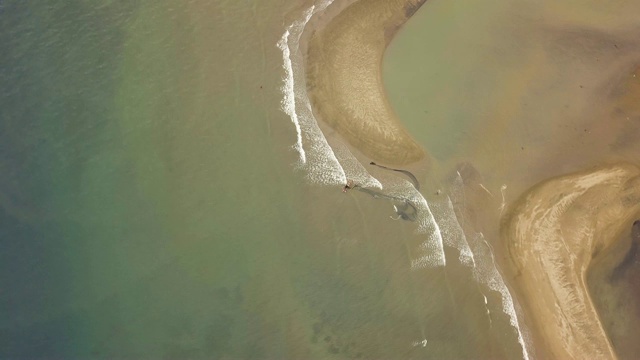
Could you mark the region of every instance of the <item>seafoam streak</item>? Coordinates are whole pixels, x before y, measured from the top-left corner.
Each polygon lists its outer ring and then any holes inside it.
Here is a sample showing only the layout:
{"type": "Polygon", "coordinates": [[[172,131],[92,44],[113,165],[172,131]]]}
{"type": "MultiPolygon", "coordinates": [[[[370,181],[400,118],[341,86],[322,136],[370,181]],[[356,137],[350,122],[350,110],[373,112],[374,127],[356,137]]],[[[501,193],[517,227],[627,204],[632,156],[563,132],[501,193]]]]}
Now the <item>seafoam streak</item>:
{"type": "Polygon", "coordinates": [[[306,163],[306,154],[302,145],[302,132],[298,117],[295,111],[295,100],[293,72],[293,67],[290,56],[291,54],[288,44],[290,33],[288,28],[277,45],[283,53],[284,68],[286,75],[282,89],[283,95],[283,99],[281,103],[283,111],[290,116],[296,129],[297,140],[294,148],[299,154],[299,159],[302,164],[306,163]]]}
{"type": "MultiPolygon", "coordinates": [[[[511,326],[516,330],[518,341],[522,349],[523,358],[528,360],[530,356],[527,349],[529,341],[522,329],[518,319],[514,300],[499,271],[495,262],[492,249],[482,233],[475,234],[469,243],[460,223],[465,205],[463,179],[458,171],[451,190],[451,197],[447,196],[443,203],[438,206],[437,219],[442,225],[447,245],[456,248],[460,253],[460,263],[472,267],[472,273],[477,282],[486,285],[489,289],[501,293],[502,311],[509,316],[511,326]]],[[[490,317],[487,298],[481,290],[484,300],[484,305],[490,317]]]]}
{"type": "MultiPolygon", "coordinates": [[[[293,147],[300,156],[297,166],[305,170],[307,178],[312,182],[327,185],[344,185],[349,178],[362,187],[383,189],[383,184],[368,173],[347,147],[338,140],[331,147],[319,127],[307,95],[304,71],[304,57],[300,50],[300,38],[313,15],[326,9],[334,0],[328,0],[312,6],[303,12],[302,17],[288,26],[277,45],[283,55],[283,67],[285,71],[284,84],[281,89],[283,94],[282,109],[291,118],[296,130],[296,142],[293,147]]],[[[416,206],[420,214],[418,221],[418,232],[428,236],[421,246],[421,255],[412,261],[412,269],[445,265],[442,236],[440,229],[424,197],[408,181],[392,181],[385,183],[384,189],[388,199],[409,201],[416,206]]]]}
{"type": "Polygon", "coordinates": [[[372,176],[351,152],[345,144],[338,141],[337,143],[332,145],[335,155],[344,171],[347,178],[362,187],[381,189],[384,188],[380,181],[372,176]]]}
{"type": "Polygon", "coordinates": [[[308,22],[315,13],[323,10],[334,1],[330,0],[313,6],[304,11],[302,18],[289,25],[277,45],[283,54],[283,67],[285,71],[284,84],[281,89],[283,93],[282,108],[285,113],[289,115],[296,128],[296,143],[293,148],[299,153],[299,165],[305,169],[308,179],[313,182],[328,185],[346,184],[346,175],[318,125],[314,116],[306,91],[306,85],[304,77],[304,59],[299,48],[300,39],[308,22]]]}
{"type": "Polygon", "coordinates": [[[477,233],[472,239],[470,246],[476,258],[484,260],[477,262],[474,272],[478,279],[488,286],[491,290],[499,292],[501,296],[503,312],[509,316],[511,326],[516,330],[518,341],[522,349],[523,358],[526,360],[530,359],[528,348],[529,339],[524,335],[519,323],[513,297],[511,295],[495,263],[493,252],[489,244],[485,239],[483,233],[477,233]],[[490,258],[490,262],[485,260],[490,258]]]}
{"type": "Polygon", "coordinates": [[[396,177],[383,177],[384,181],[381,182],[385,185],[385,193],[388,198],[395,200],[405,200],[410,202],[415,206],[418,211],[417,226],[417,233],[426,235],[426,239],[420,246],[420,252],[415,258],[411,260],[411,266],[412,270],[416,270],[429,267],[440,266],[446,266],[446,260],[443,245],[443,239],[440,227],[433,214],[429,205],[421,193],[417,191],[412,183],[406,180],[396,177]]]}
{"type": "Polygon", "coordinates": [[[462,228],[457,220],[452,201],[447,195],[441,203],[437,203],[434,205],[434,209],[436,216],[436,221],[441,224],[441,231],[443,235],[444,244],[451,247],[456,248],[459,252],[459,261],[463,264],[467,266],[475,267],[475,261],[474,256],[466,240],[466,238],[462,228]]]}

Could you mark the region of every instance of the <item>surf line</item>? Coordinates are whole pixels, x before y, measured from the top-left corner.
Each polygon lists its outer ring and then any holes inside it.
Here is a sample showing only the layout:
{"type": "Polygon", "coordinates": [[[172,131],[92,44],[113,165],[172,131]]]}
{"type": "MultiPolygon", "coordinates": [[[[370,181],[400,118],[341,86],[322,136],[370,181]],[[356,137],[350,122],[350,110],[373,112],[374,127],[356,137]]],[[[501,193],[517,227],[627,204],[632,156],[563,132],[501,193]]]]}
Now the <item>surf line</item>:
{"type": "Polygon", "coordinates": [[[444,206],[443,217],[444,226],[448,228],[450,242],[446,245],[456,248],[460,253],[459,259],[462,264],[470,267],[477,286],[484,299],[484,306],[491,324],[491,317],[487,297],[478,284],[486,285],[490,290],[496,291],[501,294],[502,312],[509,316],[509,323],[515,329],[519,345],[521,346],[523,359],[529,360],[530,356],[528,350],[530,343],[525,329],[521,328],[516,309],[517,303],[511,294],[497,266],[492,247],[484,237],[483,232],[476,233],[471,237],[469,242],[460,222],[465,222],[464,211],[466,204],[462,175],[457,171],[457,176],[449,192],[451,196],[447,196],[447,201],[444,206]],[[453,241],[454,237],[458,241],[453,241]]]}
{"type": "Polygon", "coordinates": [[[408,181],[401,180],[406,184],[399,193],[392,190],[385,193],[355,184],[352,180],[349,180],[343,189],[343,193],[351,189],[365,193],[377,199],[378,198],[386,199],[395,202],[394,207],[397,217],[390,217],[394,220],[405,220],[417,223],[417,233],[426,235],[428,237],[419,247],[424,253],[411,261],[411,269],[416,270],[430,267],[446,266],[446,259],[443,246],[443,235],[440,226],[436,220],[426,200],[408,181]]]}
{"type": "Polygon", "coordinates": [[[296,129],[296,141],[293,147],[298,154],[298,166],[306,170],[308,178],[313,182],[328,185],[344,184],[346,180],[345,172],[337,158],[335,153],[317,124],[306,90],[306,84],[304,78],[304,58],[300,51],[300,39],[305,30],[307,24],[314,15],[332,4],[334,0],[330,0],[311,6],[304,11],[301,18],[297,19],[287,26],[281,38],[276,45],[282,51],[284,75],[281,90],[283,97],[281,101],[281,108],[290,118],[296,129]],[[304,144],[310,144],[306,149],[304,144]]]}
{"type": "MultiPolygon", "coordinates": [[[[283,79],[281,108],[290,118],[296,129],[296,141],[293,147],[298,154],[298,163],[296,167],[303,169],[307,174],[306,178],[312,182],[327,185],[345,185],[354,173],[347,174],[342,162],[338,159],[335,151],[328,142],[319,126],[313,113],[310,101],[307,95],[304,73],[304,58],[300,51],[300,39],[305,30],[307,24],[315,14],[322,11],[332,4],[335,0],[328,0],[323,2],[319,2],[303,11],[302,17],[294,21],[288,26],[276,46],[282,51],[284,75],[283,79]]],[[[428,238],[423,245],[424,249],[432,252],[415,261],[421,268],[428,265],[443,266],[447,263],[444,256],[442,236],[439,226],[435,220],[426,200],[417,190],[415,195],[408,190],[401,196],[391,193],[385,194],[370,189],[367,183],[367,188],[362,187],[358,189],[377,198],[383,198],[400,202],[395,208],[397,214],[401,219],[418,222],[418,233],[428,234],[428,238]]]]}

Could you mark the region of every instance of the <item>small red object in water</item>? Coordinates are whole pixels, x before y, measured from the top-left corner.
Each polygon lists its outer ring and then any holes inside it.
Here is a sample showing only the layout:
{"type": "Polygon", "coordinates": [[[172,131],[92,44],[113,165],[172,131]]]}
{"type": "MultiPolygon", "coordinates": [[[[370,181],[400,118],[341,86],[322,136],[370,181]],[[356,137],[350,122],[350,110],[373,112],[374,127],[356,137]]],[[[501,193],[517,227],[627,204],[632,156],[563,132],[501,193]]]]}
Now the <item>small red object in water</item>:
{"type": "Polygon", "coordinates": [[[347,191],[348,190],[352,188],[353,186],[353,182],[352,180],[348,180],[346,185],[343,187],[342,192],[346,193],[347,191]]]}

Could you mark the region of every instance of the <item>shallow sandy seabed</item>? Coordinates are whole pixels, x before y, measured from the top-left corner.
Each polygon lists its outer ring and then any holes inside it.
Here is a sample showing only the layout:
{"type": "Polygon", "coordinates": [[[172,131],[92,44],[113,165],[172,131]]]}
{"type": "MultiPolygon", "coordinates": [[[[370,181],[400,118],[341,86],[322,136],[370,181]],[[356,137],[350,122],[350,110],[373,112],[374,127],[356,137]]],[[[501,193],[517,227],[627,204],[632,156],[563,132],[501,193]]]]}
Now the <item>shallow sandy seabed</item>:
{"type": "MultiPolygon", "coordinates": [[[[605,166],[544,181],[529,190],[512,206],[506,206],[504,194],[492,193],[481,183],[482,177],[476,168],[488,168],[481,160],[475,167],[471,162],[456,166],[464,179],[470,202],[465,216],[491,236],[501,236],[507,250],[506,256],[515,270],[513,284],[525,308],[525,318],[532,323],[535,348],[555,358],[616,358],[615,354],[588,293],[585,277],[590,263],[605,255],[607,251],[640,213],[640,172],[636,166],[626,163],[605,166]],[[499,219],[508,207],[502,222],[503,228],[499,235],[499,219]]],[[[581,75],[580,96],[572,103],[581,109],[580,120],[568,120],[552,116],[542,122],[522,125],[526,135],[539,129],[549,132],[553,147],[544,142],[532,148],[533,157],[526,162],[510,153],[512,174],[543,174],[548,177],[607,161],[608,151],[613,151],[610,161],[628,160],[637,151],[637,117],[640,113],[637,100],[640,93],[640,73],[637,66],[636,40],[626,30],[635,29],[632,17],[624,16],[615,21],[595,12],[583,11],[574,17],[558,19],[554,14],[568,13],[568,8],[550,3],[542,31],[530,34],[547,46],[542,49],[559,59],[568,61],[582,52],[589,58],[578,62],[574,76],[581,75]],[[588,72],[605,66],[600,61],[608,63],[603,72],[588,72]],[[600,136],[586,138],[592,131],[600,136]]],[[[397,29],[422,5],[423,1],[361,0],[335,14],[315,23],[307,47],[307,89],[317,117],[366,156],[377,161],[394,165],[414,164],[427,157],[427,153],[406,132],[386,99],[380,68],[385,49],[397,29]]],[[[519,74],[516,79],[525,93],[508,97],[502,103],[510,110],[520,97],[525,99],[536,77],[552,76],[553,61],[548,64],[541,60],[523,64],[532,68],[522,86],[519,74]]],[[[531,185],[528,180],[500,173],[500,179],[486,179],[487,188],[504,190],[495,181],[509,181],[512,194],[520,194],[531,185]]],[[[483,124],[483,134],[502,134],[516,116],[509,111],[487,127],[483,124]]],[[[514,135],[512,140],[500,140],[523,152],[514,135]]],[[[525,23],[531,19],[523,12],[522,19],[525,23]]]]}

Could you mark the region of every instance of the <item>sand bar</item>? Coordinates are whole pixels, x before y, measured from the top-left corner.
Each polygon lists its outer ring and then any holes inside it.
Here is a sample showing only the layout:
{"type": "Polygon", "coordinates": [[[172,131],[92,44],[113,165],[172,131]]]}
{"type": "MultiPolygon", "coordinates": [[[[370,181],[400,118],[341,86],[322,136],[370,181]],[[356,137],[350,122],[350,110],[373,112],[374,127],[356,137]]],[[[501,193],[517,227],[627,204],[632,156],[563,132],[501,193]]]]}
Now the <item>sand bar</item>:
{"type": "Polygon", "coordinates": [[[528,311],[536,333],[537,340],[551,358],[600,359],[614,359],[616,355],[605,332],[590,298],[586,283],[586,273],[591,261],[603,253],[619,238],[621,233],[629,230],[640,211],[640,169],[633,165],[621,164],[577,173],[548,180],[534,187],[522,197],[507,218],[503,232],[503,236],[517,275],[515,281],[520,293],[520,298],[528,311]]]}
{"type": "Polygon", "coordinates": [[[426,0],[360,0],[350,5],[325,24],[320,23],[308,42],[306,62],[307,88],[315,113],[319,119],[334,129],[353,146],[375,161],[393,165],[404,165],[416,162],[426,157],[425,152],[411,137],[403,127],[391,108],[384,91],[381,72],[381,67],[384,51],[399,28],[426,0]]]}

